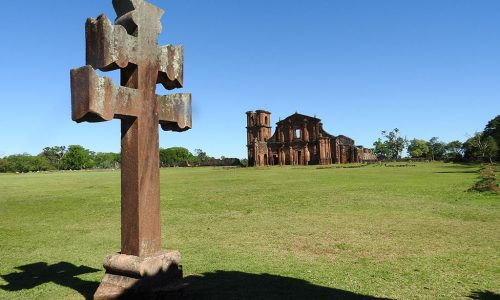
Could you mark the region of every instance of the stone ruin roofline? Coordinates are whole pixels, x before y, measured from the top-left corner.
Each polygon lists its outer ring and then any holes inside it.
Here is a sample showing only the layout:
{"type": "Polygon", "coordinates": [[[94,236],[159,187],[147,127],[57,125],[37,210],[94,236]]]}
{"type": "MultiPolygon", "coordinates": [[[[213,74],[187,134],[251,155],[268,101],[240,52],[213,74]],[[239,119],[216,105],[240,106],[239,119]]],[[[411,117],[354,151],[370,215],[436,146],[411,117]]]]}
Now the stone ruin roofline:
{"type": "MultiPolygon", "coordinates": [[[[353,142],[354,143],[353,139],[342,134],[336,136],[328,132],[323,128],[323,124],[319,118],[306,115],[296,112],[295,113],[287,117],[286,118],[275,123],[278,127],[281,123],[286,122],[290,119],[298,117],[320,122],[321,128],[321,132],[324,136],[325,137],[333,139],[342,138],[348,139],[348,140],[353,142]]],[[[271,137],[269,138],[268,143],[279,143],[281,142],[277,141],[276,136],[277,132],[275,131],[271,137]]],[[[270,114],[272,113],[266,110],[256,110],[254,111],[247,111],[246,114],[259,113],[266,113],[270,114]]],[[[271,128],[271,126],[267,126],[265,127],[271,128]]],[[[245,128],[249,128],[248,126],[245,128]]]]}
{"type": "MultiPolygon", "coordinates": [[[[296,112],[295,113],[289,116],[284,119],[277,122],[275,123],[278,127],[281,123],[286,122],[291,119],[294,118],[298,117],[305,118],[310,120],[317,121],[320,123],[322,134],[324,134],[324,136],[329,138],[334,139],[338,137],[347,137],[343,135],[336,136],[329,133],[325,130],[324,131],[323,125],[320,118],[314,117],[313,117],[296,112]]],[[[269,140],[269,142],[275,143],[279,143],[275,138],[277,132],[275,132],[269,140]]],[[[257,112],[260,111],[264,111],[262,110],[257,110],[257,112]]],[[[348,138],[351,140],[353,139],[348,138]]]]}
{"type": "Polygon", "coordinates": [[[284,119],[279,121],[276,123],[277,125],[290,119],[298,116],[301,117],[305,118],[310,119],[321,122],[321,119],[314,117],[309,116],[295,112],[295,113],[289,116],[284,119]]]}
{"type": "Polygon", "coordinates": [[[264,113],[271,114],[271,112],[264,110],[258,110],[254,111],[247,111],[246,114],[257,113],[264,113]]]}

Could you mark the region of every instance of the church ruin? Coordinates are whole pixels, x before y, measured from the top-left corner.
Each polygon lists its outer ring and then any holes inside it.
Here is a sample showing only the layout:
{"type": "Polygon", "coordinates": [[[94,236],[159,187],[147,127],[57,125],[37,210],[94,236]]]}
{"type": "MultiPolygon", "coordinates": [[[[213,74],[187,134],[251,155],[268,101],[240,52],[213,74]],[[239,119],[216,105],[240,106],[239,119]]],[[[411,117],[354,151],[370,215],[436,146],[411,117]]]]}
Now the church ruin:
{"type": "Polygon", "coordinates": [[[320,119],[296,113],[276,123],[276,130],[272,135],[271,120],[271,113],[263,110],[258,110],[254,112],[247,112],[247,132],[248,166],[282,165],[319,165],[355,163],[377,160],[372,151],[361,146],[356,146],[354,140],[344,135],[334,136],[326,132],[320,119]]]}

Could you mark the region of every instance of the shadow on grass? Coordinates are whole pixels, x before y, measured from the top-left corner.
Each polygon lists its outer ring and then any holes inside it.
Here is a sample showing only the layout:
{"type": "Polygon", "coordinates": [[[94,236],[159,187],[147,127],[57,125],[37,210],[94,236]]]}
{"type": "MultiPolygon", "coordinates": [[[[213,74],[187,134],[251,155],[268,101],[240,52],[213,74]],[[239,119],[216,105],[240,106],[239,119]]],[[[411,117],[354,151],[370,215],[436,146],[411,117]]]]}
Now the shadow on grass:
{"type": "Polygon", "coordinates": [[[440,172],[436,172],[434,173],[441,174],[472,174],[472,173],[476,174],[479,172],[475,171],[438,171],[440,172]]]}
{"type": "MultiPolygon", "coordinates": [[[[211,273],[205,273],[200,276],[194,275],[184,278],[185,288],[181,299],[269,299],[273,300],[288,299],[352,299],[365,300],[388,299],[359,294],[343,290],[314,285],[304,280],[268,274],[255,274],[233,271],[218,271],[211,273]]],[[[75,290],[87,299],[91,299],[99,285],[99,282],[85,281],[75,276],[100,271],[86,266],[78,266],[65,262],[49,265],[43,262],[39,262],[15,268],[22,271],[0,276],[9,284],[0,287],[3,290],[12,292],[35,288],[40,285],[51,282],[75,290]]],[[[492,292],[477,292],[473,295],[486,295],[492,292]]],[[[479,298],[472,299],[499,299],[497,298],[479,298]]]]}
{"type": "Polygon", "coordinates": [[[479,300],[500,300],[500,294],[498,294],[494,292],[488,291],[475,291],[470,295],[469,294],[468,298],[479,300]]]}
{"type": "Polygon", "coordinates": [[[43,284],[51,282],[62,286],[70,288],[78,292],[87,299],[91,299],[99,284],[98,282],[85,281],[77,277],[79,275],[101,271],[96,269],[85,266],[76,266],[67,262],[61,262],[50,265],[44,262],[38,262],[14,268],[22,272],[15,272],[5,275],[0,275],[9,284],[0,286],[0,289],[13,292],[27,289],[31,289],[43,284]]]}
{"type": "Polygon", "coordinates": [[[338,289],[325,287],[314,285],[304,280],[267,274],[252,274],[234,271],[218,271],[211,273],[205,273],[200,276],[189,276],[184,279],[186,285],[184,293],[186,299],[294,299],[357,299],[362,300],[387,299],[389,298],[379,298],[355,293],[338,289]]]}

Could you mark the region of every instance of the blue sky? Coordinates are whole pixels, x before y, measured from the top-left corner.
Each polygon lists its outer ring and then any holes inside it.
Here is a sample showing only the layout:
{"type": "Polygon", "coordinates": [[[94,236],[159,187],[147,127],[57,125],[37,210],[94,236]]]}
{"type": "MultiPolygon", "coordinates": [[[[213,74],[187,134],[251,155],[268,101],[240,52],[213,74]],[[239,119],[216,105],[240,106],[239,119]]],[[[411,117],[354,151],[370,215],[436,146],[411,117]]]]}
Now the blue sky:
{"type": "MultiPolygon", "coordinates": [[[[445,141],[466,139],[467,134],[482,130],[487,122],[500,113],[500,0],[421,0],[417,1],[381,0],[314,0],[308,1],[280,0],[254,1],[204,0],[150,0],[165,10],[160,44],[185,44],[185,87],[175,92],[191,92],[193,96],[193,129],[185,133],[160,132],[160,147],[182,146],[192,150],[199,147],[212,156],[246,157],[245,111],[263,109],[271,111],[273,123],[295,112],[320,117],[328,133],[349,135],[359,144],[370,146],[380,135],[380,131],[398,127],[404,136],[428,139],[436,135],[445,141]]],[[[69,70],[85,64],[84,24],[87,17],[96,17],[103,12],[113,20],[115,16],[110,0],[80,0],[26,1],[4,0],[0,24],[2,28],[0,87],[0,156],[26,152],[37,155],[45,146],[79,144],[95,151],[120,151],[120,120],[91,124],[77,124],[71,121],[69,70]]],[[[160,88],[157,93],[168,93],[160,88]]],[[[116,81],[116,72],[111,75],[116,81]]]]}

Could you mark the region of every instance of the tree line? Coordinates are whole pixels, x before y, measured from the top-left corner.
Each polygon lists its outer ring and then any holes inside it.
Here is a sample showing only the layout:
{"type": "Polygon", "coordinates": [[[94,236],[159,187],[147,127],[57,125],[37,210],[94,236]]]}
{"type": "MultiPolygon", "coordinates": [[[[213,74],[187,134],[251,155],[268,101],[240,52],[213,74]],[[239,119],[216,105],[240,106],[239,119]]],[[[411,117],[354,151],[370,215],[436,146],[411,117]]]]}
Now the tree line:
{"type": "Polygon", "coordinates": [[[396,128],[391,131],[382,131],[382,137],[374,142],[374,152],[379,159],[395,160],[400,159],[403,152],[407,150],[409,157],[414,159],[441,160],[460,162],[487,162],[500,161],[500,114],[487,123],[483,131],[474,133],[463,142],[457,140],[446,143],[442,141],[437,137],[432,137],[429,141],[415,138],[411,140],[401,136],[399,129],[396,128]]]}
{"type": "MultiPolygon", "coordinates": [[[[85,148],[80,145],[71,145],[69,146],[61,146],[45,147],[42,152],[37,155],[31,155],[26,153],[22,154],[11,155],[4,158],[0,158],[0,173],[11,172],[23,173],[30,172],[58,170],[108,169],[115,169],[120,168],[121,160],[121,154],[110,152],[95,152],[85,148]]],[[[215,159],[200,149],[196,149],[194,154],[185,148],[179,147],[172,147],[170,148],[160,148],[160,167],[186,166],[207,164],[215,159]]]]}
{"type": "MultiPolygon", "coordinates": [[[[374,141],[374,152],[380,160],[399,160],[406,149],[411,159],[442,160],[459,162],[486,161],[491,162],[500,160],[500,114],[487,123],[484,130],[476,133],[463,142],[457,140],[446,143],[436,137],[426,140],[416,138],[409,140],[401,135],[400,131],[396,128],[391,131],[382,131],[382,137],[374,141]]],[[[0,172],[20,172],[18,173],[57,170],[107,169],[120,168],[121,158],[120,153],[106,152],[94,152],[79,145],[72,145],[68,146],[61,146],[45,147],[42,152],[37,155],[23,154],[18,154],[0,158],[0,172]]],[[[191,166],[239,165],[246,166],[248,160],[228,159],[224,157],[216,159],[200,149],[195,149],[194,154],[184,147],[159,148],[160,167],[191,166]]]]}
{"type": "Polygon", "coordinates": [[[160,148],[159,155],[160,153],[160,167],[167,167],[190,166],[195,166],[214,159],[213,157],[207,155],[203,150],[199,149],[195,149],[193,155],[188,149],[181,147],[172,147],[167,149],[160,148]]]}

